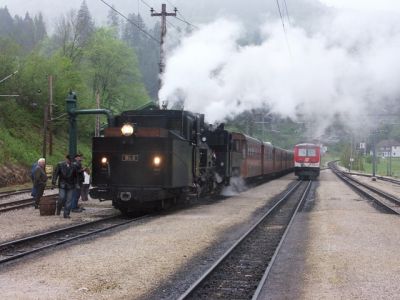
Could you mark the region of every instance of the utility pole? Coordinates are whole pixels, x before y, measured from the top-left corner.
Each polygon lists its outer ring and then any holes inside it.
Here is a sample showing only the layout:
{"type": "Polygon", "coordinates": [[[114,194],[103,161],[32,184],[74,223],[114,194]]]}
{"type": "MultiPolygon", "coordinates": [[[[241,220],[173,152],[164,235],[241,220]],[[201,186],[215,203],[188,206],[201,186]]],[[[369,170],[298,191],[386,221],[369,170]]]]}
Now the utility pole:
{"type": "MultiPolygon", "coordinates": [[[[96,115],[95,133],[95,137],[99,137],[100,135],[100,116],[98,115],[96,115]]],[[[98,89],[96,92],[96,108],[99,109],[100,109],[100,95],[98,89]]]]}
{"type": "MultiPolygon", "coordinates": [[[[173,13],[168,13],[166,10],[166,4],[162,4],[162,8],[161,13],[155,13],[153,8],[151,8],[151,16],[154,17],[161,17],[161,28],[160,49],[160,53],[159,74],[159,91],[161,88],[162,83],[161,81],[161,77],[164,71],[165,65],[165,60],[164,43],[164,39],[166,35],[167,31],[166,22],[166,17],[169,16],[176,16],[177,10],[177,8],[175,8],[173,13]]],[[[159,100],[159,96],[157,96],[157,101],[159,104],[159,100]]]]}
{"type": "Polygon", "coordinates": [[[392,150],[393,146],[394,145],[390,144],[390,149],[389,164],[389,176],[392,176],[392,150]]]}
{"type": "Polygon", "coordinates": [[[49,116],[48,120],[49,140],[49,155],[52,155],[53,153],[53,139],[52,130],[53,110],[53,76],[51,75],[50,74],[48,78],[49,92],[49,116]]]}
{"type": "Polygon", "coordinates": [[[376,139],[375,134],[376,136],[377,132],[373,132],[372,135],[373,151],[373,156],[372,173],[372,181],[376,181],[376,139]]]}
{"type": "Polygon", "coordinates": [[[47,135],[48,117],[48,103],[44,103],[44,113],[43,130],[43,148],[42,157],[45,158],[46,158],[47,148],[47,135]]]}

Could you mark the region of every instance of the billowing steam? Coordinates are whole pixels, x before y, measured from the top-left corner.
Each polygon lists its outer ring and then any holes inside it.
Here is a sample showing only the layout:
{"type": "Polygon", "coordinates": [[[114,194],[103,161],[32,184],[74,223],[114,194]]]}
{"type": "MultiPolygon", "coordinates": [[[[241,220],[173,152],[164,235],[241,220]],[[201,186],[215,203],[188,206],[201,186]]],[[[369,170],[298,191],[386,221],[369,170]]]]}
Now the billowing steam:
{"type": "Polygon", "coordinates": [[[242,46],[242,42],[246,37],[246,31],[240,23],[225,19],[220,19],[210,24],[205,25],[183,40],[167,59],[166,69],[163,79],[163,87],[160,92],[160,99],[168,101],[170,106],[178,102],[183,102],[185,109],[204,113],[210,122],[223,120],[225,117],[235,115],[249,109],[267,106],[272,112],[295,119],[300,115],[304,118],[320,120],[319,127],[324,128],[338,115],[349,121],[365,119],[365,116],[380,109],[382,101],[393,102],[400,97],[400,20],[397,15],[373,13],[360,13],[340,11],[333,15],[326,16],[312,24],[311,29],[292,26],[287,30],[287,42],[280,22],[267,22],[260,28],[261,42],[242,46]]]}

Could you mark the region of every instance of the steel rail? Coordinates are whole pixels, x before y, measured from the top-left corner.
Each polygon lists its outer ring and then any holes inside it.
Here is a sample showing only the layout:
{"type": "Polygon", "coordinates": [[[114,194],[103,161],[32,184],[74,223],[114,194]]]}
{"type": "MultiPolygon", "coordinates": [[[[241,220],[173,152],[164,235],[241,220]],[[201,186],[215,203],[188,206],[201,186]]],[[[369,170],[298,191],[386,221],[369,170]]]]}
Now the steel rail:
{"type": "MultiPolygon", "coordinates": [[[[32,206],[34,203],[33,199],[31,196],[30,198],[12,201],[8,202],[4,202],[0,203],[0,213],[2,213],[13,210],[20,209],[32,206]]],[[[56,194],[52,195],[46,195],[42,197],[42,199],[53,198],[57,196],[56,194]]]]}
{"type": "MultiPolygon", "coordinates": [[[[10,191],[6,191],[0,192],[0,199],[1,199],[13,196],[20,195],[26,193],[31,193],[32,189],[33,188],[25,188],[27,189],[14,190],[10,191]]],[[[50,188],[46,188],[45,191],[50,190],[52,189],[50,188]]]]}
{"type": "Polygon", "coordinates": [[[400,214],[400,200],[396,197],[379,189],[375,188],[363,183],[341,171],[332,163],[330,163],[330,168],[335,174],[337,176],[352,188],[354,189],[367,198],[372,200],[386,209],[391,212],[396,214],[400,214]],[[390,203],[386,203],[370,193],[365,190],[366,189],[374,193],[380,197],[390,201],[390,203]]]}
{"type": "MultiPolygon", "coordinates": [[[[390,182],[395,184],[400,185],[400,180],[399,180],[392,178],[381,176],[374,176],[378,179],[384,181],[390,182]]],[[[373,176],[370,174],[359,173],[351,172],[346,172],[346,174],[358,176],[368,177],[370,178],[373,176]]]]}
{"type": "Polygon", "coordinates": [[[32,188],[28,189],[26,189],[16,190],[4,192],[0,192],[0,199],[9,197],[26,193],[31,192],[32,188]]]}
{"type": "Polygon", "coordinates": [[[218,266],[241,244],[258,226],[262,222],[275,211],[275,209],[281,205],[292,193],[297,190],[302,183],[302,180],[295,185],[271,208],[248,230],[212,265],[208,270],[183,293],[178,299],[181,300],[185,299],[193,294],[193,293],[218,266]]]}
{"type": "Polygon", "coordinates": [[[93,235],[130,223],[149,217],[147,215],[136,218],[127,220],[122,219],[118,216],[110,217],[94,221],[76,225],[47,232],[41,233],[36,235],[14,240],[0,244],[0,256],[6,257],[0,259],[0,264],[2,264],[43,250],[63,244],[89,236],[93,235]],[[29,245],[30,250],[20,251],[14,254],[3,254],[8,248],[17,247],[24,244],[33,243],[40,243],[43,238],[55,237],[59,234],[64,234],[78,229],[82,229],[88,227],[87,232],[79,233],[73,237],[59,238],[55,240],[56,241],[45,245],[36,247],[29,245]],[[117,220],[117,222],[119,218],[121,222],[97,229],[89,228],[91,226],[93,226],[110,221],[117,220]]]}
{"type": "Polygon", "coordinates": [[[0,205],[0,213],[2,213],[13,210],[20,209],[32,206],[34,202],[32,198],[28,199],[18,200],[17,201],[2,203],[0,205]]]}
{"type": "Polygon", "coordinates": [[[309,182],[302,196],[302,197],[297,206],[288,225],[287,226],[283,235],[273,255],[263,276],[260,282],[257,287],[256,291],[253,295],[252,300],[257,300],[259,297],[261,293],[269,275],[273,265],[283,244],[290,229],[299,210],[301,206],[307,197],[310,190],[311,189],[312,181],[309,181],[309,182]]]}

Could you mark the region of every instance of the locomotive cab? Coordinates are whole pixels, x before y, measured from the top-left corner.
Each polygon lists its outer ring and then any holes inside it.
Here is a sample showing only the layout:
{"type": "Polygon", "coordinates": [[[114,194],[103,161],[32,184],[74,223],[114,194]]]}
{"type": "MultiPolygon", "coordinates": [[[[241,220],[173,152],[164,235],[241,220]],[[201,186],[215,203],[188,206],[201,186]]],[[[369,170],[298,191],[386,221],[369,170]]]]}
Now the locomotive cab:
{"type": "Polygon", "coordinates": [[[299,179],[303,179],[307,178],[314,179],[318,177],[320,173],[320,146],[318,145],[307,143],[299,144],[294,147],[294,157],[295,171],[295,175],[299,177],[299,179]]]}
{"type": "Polygon", "coordinates": [[[213,163],[212,152],[206,143],[202,142],[204,129],[204,116],[185,111],[170,110],[137,110],[125,112],[115,118],[115,127],[104,129],[104,136],[93,138],[93,149],[92,164],[93,168],[91,197],[112,200],[114,206],[124,212],[133,212],[139,207],[143,207],[147,204],[151,205],[167,199],[177,198],[184,193],[193,190],[198,190],[205,187],[213,175],[213,163]]]}

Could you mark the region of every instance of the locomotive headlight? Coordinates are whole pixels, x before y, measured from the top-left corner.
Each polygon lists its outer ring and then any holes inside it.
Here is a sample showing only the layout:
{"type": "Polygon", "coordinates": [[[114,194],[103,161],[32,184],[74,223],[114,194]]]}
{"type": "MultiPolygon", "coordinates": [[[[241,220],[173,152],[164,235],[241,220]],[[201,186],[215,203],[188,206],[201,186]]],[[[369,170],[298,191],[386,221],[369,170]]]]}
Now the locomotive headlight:
{"type": "Polygon", "coordinates": [[[155,156],[153,159],[153,163],[156,167],[160,166],[161,162],[161,157],[159,156],[155,156]]]}
{"type": "Polygon", "coordinates": [[[108,161],[107,157],[102,157],[101,159],[101,163],[104,165],[108,163],[108,161]]]}
{"type": "Polygon", "coordinates": [[[131,136],[134,132],[134,128],[132,124],[127,123],[122,126],[121,131],[124,136],[131,136]]]}

